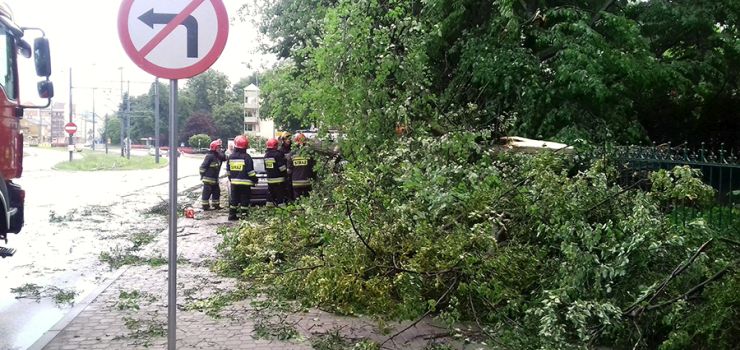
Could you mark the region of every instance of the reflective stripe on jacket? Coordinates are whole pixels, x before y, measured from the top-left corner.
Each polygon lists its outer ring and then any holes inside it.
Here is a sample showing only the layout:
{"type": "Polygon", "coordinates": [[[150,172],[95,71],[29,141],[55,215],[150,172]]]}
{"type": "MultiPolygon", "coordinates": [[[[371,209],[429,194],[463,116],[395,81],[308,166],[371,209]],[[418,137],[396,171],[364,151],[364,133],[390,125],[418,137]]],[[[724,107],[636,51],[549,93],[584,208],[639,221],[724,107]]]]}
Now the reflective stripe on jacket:
{"type": "Polygon", "coordinates": [[[268,184],[273,184],[282,183],[286,181],[287,173],[287,163],[286,158],[284,153],[278,150],[270,149],[265,153],[264,161],[268,184]]]}
{"type": "Polygon", "coordinates": [[[307,187],[311,185],[311,181],[314,177],[314,169],[315,161],[306,149],[299,148],[292,154],[289,166],[291,175],[291,179],[294,187],[307,187]]]}
{"type": "Polygon", "coordinates": [[[222,162],[225,160],[225,156],[219,152],[215,151],[209,151],[200,167],[200,173],[203,183],[210,184],[217,184],[222,162]]]}
{"type": "Polygon", "coordinates": [[[243,150],[236,149],[227,162],[227,174],[232,185],[245,186],[254,186],[258,181],[252,158],[243,150]]]}

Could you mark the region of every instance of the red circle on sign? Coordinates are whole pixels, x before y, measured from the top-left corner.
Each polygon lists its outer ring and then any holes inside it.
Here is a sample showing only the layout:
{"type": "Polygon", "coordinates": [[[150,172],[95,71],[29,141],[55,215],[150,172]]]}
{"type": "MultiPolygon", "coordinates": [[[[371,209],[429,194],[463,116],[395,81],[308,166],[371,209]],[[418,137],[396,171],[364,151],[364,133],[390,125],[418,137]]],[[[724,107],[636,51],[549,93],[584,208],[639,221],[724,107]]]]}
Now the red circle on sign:
{"type": "Polygon", "coordinates": [[[204,56],[200,61],[188,67],[174,69],[159,66],[147,60],[146,55],[142,55],[133,43],[128,25],[128,21],[133,3],[137,0],[124,0],[121,5],[119,12],[118,23],[118,30],[120,39],[124,49],[127,54],[134,62],[134,63],[145,71],[155,76],[168,79],[183,79],[190,78],[205,71],[215,63],[222,53],[227,41],[229,29],[228,16],[225,6],[221,0],[205,0],[212,4],[216,13],[218,29],[215,42],[209,53],[204,56]]]}
{"type": "Polygon", "coordinates": [[[72,135],[76,133],[77,129],[77,127],[75,123],[69,122],[64,126],[64,130],[69,134],[72,135]]]}

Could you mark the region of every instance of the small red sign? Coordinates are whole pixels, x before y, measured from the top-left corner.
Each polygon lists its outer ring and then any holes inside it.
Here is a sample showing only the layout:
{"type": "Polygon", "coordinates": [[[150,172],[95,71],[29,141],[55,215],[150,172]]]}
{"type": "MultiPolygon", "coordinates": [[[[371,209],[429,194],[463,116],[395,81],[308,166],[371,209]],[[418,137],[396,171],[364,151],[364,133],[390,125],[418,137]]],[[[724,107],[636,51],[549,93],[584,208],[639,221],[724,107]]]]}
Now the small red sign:
{"type": "Polygon", "coordinates": [[[64,129],[69,135],[73,135],[75,134],[77,130],[77,125],[72,122],[70,122],[65,125],[64,129]]]}

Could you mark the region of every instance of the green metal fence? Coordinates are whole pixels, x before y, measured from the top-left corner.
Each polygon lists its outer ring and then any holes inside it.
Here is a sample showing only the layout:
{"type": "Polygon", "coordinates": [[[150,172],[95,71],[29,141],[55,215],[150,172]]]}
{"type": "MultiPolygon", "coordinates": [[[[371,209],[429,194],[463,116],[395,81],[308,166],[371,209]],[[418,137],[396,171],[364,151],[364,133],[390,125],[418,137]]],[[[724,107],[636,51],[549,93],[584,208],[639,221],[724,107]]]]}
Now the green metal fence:
{"type": "Polygon", "coordinates": [[[734,150],[725,148],[723,143],[716,149],[708,148],[703,142],[699,148],[691,148],[685,144],[673,146],[669,143],[663,145],[618,147],[616,151],[617,157],[625,167],[621,173],[620,182],[621,186],[636,186],[641,179],[646,179],[649,172],[661,169],[671,169],[677,166],[687,165],[701,171],[703,181],[716,190],[715,197],[716,205],[708,210],[700,211],[685,203],[676,203],[673,215],[675,222],[685,224],[695,217],[705,217],[710,224],[724,229],[728,229],[740,234],[740,154],[734,150]]]}

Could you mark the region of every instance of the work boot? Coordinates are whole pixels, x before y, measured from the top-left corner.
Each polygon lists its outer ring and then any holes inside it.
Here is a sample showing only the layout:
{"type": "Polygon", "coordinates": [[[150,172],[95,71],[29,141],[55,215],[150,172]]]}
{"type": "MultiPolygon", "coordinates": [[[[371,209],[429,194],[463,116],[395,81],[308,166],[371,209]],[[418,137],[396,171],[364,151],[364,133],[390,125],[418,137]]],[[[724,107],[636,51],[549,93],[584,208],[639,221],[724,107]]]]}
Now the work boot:
{"type": "Polygon", "coordinates": [[[216,203],[212,205],[213,210],[220,210],[221,208],[220,204],[218,203],[216,203]]]}
{"type": "Polygon", "coordinates": [[[202,206],[204,211],[209,211],[211,208],[209,204],[203,204],[203,206],[202,206]]]}
{"type": "Polygon", "coordinates": [[[236,209],[230,209],[229,211],[228,220],[230,221],[234,221],[238,220],[237,216],[237,212],[236,209]]]}

